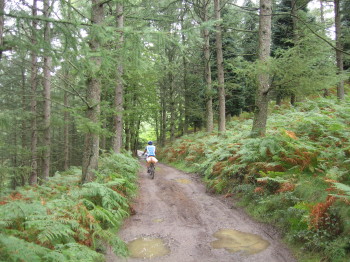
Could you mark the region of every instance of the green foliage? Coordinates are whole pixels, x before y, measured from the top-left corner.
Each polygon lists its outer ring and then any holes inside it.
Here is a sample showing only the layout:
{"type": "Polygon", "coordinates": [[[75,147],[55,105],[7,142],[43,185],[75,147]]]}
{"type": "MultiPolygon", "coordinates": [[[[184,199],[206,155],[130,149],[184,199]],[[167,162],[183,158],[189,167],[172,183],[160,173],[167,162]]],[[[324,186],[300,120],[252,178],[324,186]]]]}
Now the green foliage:
{"type": "Polygon", "coordinates": [[[45,261],[55,262],[64,261],[68,261],[64,255],[57,251],[46,248],[31,242],[26,241],[22,239],[12,236],[4,234],[0,234],[0,257],[1,261],[7,261],[11,262],[20,261],[34,261],[32,262],[45,261]]]}
{"type": "Polygon", "coordinates": [[[333,183],[336,189],[337,189],[343,193],[344,194],[340,195],[341,194],[333,195],[340,198],[346,198],[344,199],[350,200],[350,186],[340,183],[333,183]]]}
{"type": "Polygon", "coordinates": [[[136,185],[136,173],[139,167],[137,161],[126,155],[105,154],[100,160],[98,182],[87,183],[82,186],[79,185],[81,172],[78,168],[73,168],[62,174],[58,173],[42,185],[34,187],[23,187],[2,198],[0,208],[0,227],[1,237],[0,246],[1,260],[14,261],[104,261],[104,256],[96,250],[104,250],[107,244],[111,246],[118,255],[127,255],[126,245],[115,235],[123,219],[129,215],[129,202],[131,197],[135,195],[136,185]]]}

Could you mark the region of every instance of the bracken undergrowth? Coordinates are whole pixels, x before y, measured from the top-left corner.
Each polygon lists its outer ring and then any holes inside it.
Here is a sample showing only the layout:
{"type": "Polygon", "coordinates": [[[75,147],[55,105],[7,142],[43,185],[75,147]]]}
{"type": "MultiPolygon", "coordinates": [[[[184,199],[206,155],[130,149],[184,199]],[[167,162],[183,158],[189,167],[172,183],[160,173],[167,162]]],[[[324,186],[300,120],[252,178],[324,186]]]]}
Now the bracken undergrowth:
{"type": "Polygon", "coordinates": [[[117,237],[117,232],[121,223],[130,213],[130,201],[136,192],[136,174],[139,167],[138,162],[128,155],[104,154],[99,161],[96,181],[80,185],[81,172],[79,168],[73,167],[66,172],[58,173],[41,185],[23,187],[0,197],[0,261],[61,261],[105,261],[104,252],[107,246],[111,246],[116,254],[123,256],[127,256],[127,249],[124,242],[117,237]]]}

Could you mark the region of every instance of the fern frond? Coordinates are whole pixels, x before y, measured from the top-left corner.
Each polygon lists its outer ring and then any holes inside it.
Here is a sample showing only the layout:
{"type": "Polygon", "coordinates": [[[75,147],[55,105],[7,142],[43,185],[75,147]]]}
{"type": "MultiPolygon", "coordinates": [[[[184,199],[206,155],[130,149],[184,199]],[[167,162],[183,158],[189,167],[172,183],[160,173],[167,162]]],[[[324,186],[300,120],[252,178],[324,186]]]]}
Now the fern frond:
{"type": "Polygon", "coordinates": [[[46,261],[55,261],[57,262],[62,261],[66,261],[65,257],[60,253],[30,242],[11,236],[0,234],[0,247],[1,253],[0,258],[4,261],[12,262],[23,261],[31,261],[35,262],[46,261]]]}
{"type": "Polygon", "coordinates": [[[0,218],[1,224],[15,229],[19,229],[24,227],[24,223],[33,216],[46,214],[46,208],[44,207],[38,202],[27,203],[23,201],[13,201],[0,206],[0,218]]]}
{"type": "Polygon", "coordinates": [[[49,221],[52,223],[49,223],[43,224],[43,230],[38,234],[37,239],[42,243],[46,243],[46,244],[50,243],[52,244],[56,243],[65,242],[69,240],[72,240],[73,236],[75,233],[70,226],[70,225],[60,223],[57,221],[49,221]]]}
{"type": "Polygon", "coordinates": [[[105,228],[110,227],[114,227],[119,228],[120,225],[123,217],[116,215],[119,213],[114,214],[110,211],[101,207],[97,206],[91,211],[91,212],[96,220],[99,221],[100,221],[104,224],[108,224],[109,225],[105,228]]]}
{"type": "Polygon", "coordinates": [[[128,205],[127,203],[127,199],[105,185],[94,182],[89,183],[85,184],[84,185],[81,193],[84,198],[88,199],[94,203],[95,205],[99,205],[105,208],[112,209],[124,208],[127,209],[128,205]]]}
{"type": "Polygon", "coordinates": [[[350,200],[350,186],[340,183],[333,183],[336,189],[338,189],[340,191],[344,192],[344,195],[334,194],[330,194],[333,196],[339,197],[340,198],[344,198],[348,200],[350,200]]]}
{"type": "Polygon", "coordinates": [[[91,262],[103,262],[105,259],[103,255],[93,250],[86,246],[78,244],[79,243],[69,243],[65,244],[60,244],[55,246],[55,249],[59,252],[60,252],[65,256],[68,261],[91,262]]]}

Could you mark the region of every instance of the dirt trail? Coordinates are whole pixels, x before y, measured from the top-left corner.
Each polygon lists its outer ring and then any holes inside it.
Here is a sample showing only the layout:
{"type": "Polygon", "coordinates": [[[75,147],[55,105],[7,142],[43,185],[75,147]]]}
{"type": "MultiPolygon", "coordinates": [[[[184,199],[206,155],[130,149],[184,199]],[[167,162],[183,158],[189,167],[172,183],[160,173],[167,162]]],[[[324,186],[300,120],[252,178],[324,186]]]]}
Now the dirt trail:
{"type": "Polygon", "coordinates": [[[139,176],[139,195],[134,206],[136,214],[127,219],[119,234],[124,241],[129,242],[141,237],[161,238],[170,249],[170,253],[164,256],[145,259],[137,258],[119,258],[110,252],[106,257],[106,262],[124,261],[185,262],[220,262],[233,261],[246,262],[250,261],[259,262],[291,262],[296,261],[291,254],[281,242],[276,231],[271,227],[254,221],[245,214],[240,208],[236,208],[229,200],[220,197],[207,194],[205,188],[196,175],[188,174],[162,164],[157,165],[154,180],[149,179],[144,163],[139,176]],[[223,248],[219,249],[212,248],[212,242],[218,239],[212,235],[222,229],[231,229],[260,236],[265,241],[269,243],[266,249],[257,253],[248,255],[243,252],[232,253],[223,248]]]}

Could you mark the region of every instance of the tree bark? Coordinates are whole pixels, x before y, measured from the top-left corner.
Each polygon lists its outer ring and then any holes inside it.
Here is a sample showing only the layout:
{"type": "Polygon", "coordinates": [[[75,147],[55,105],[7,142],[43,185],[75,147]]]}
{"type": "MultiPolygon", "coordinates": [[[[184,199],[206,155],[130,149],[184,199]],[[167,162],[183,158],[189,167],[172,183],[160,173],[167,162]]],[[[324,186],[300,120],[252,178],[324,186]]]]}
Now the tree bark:
{"type": "Polygon", "coordinates": [[[223,134],[226,130],[226,120],[225,113],[226,115],[225,102],[224,69],[223,57],[222,44],[222,34],[221,25],[219,20],[221,19],[221,13],[220,0],[214,0],[215,18],[218,21],[216,27],[216,43],[217,59],[218,81],[219,103],[219,120],[218,131],[223,134]]]}
{"type": "Polygon", "coordinates": [[[0,0],[0,14],[1,12],[0,17],[0,61],[2,57],[2,53],[4,44],[3,38],[4,24],[4,17],[3,13],[4,15],[5,4],[5,0],[0,0]]]}
{"type": "Polygon", "coordinates": [[[292,106],[295,106],[296,100],[296,96],[293,92],[293,94],[291,94],[290,103],[292,106]]]}
{"type": "Polygon", "coordinates": [[[125,124],[125,149],[126,151],[130,151],[131,149],[131,131],[130,124],[131,120],[130,119],[126,119],[125,124]]]}
{"type": "MultiPolygon", "coordinates": [[[[33,185],[37,184],[38,179],[37,178],[37,166],[38,168],[37,159],[37,140],[38,142],[37,133],[37,121],[36,117],[37,111],[37,102],[36,98],[37,82],[37,76],[38,72],[37,65],[37,55],[35,49],[36,42],[35,35],[37,28],[37,20],[33,19],[32,22],[32,36],[31,42],[32,46],[31,57],[31,76],[30,80],[31,88],[31,173],[29,179],[29,185],[33,185]]],[[[33,0],[32,13],[33,17],[37,16],[37,0],[33,0]]]]}
{"type": "MultiPolygon", "coordinates": [[[[324,0],[320,0],[320,20],[324,29],[326,28],[326,26],[324,14],[324,0]]],[[[326,87],[323,91],[323,97],[328,97],[330,94],[328,89],[326,87]]]]}
{"type": "MultiPolygon", "coordinates": [[[[270,82],[268,70],[264,71],[266,72],[261,72],[258,76],[258,87],[256,92],[254,117],[252,131],[252,137],[260,136],[264,136],[266,132],[267,115],[268,103],[268,94],[270,90],[270,82]]],[[[271,25],[272,5],[271,0],[260,0],[259,30],[259,59],[261,63],[265,65],[266,69],[268,67],[270,53],[271,39],[271,25]]]]}
{"type": "MultiPolygon", "coordinates": [[[[184,117],[183,115],[184,120],[183,125],[183,131],[182,129],[183,134],[188,134],[189,130],[189,117],[190,97],[188,83],[188,66],[187,57],[185,53],[185,51],[182,56],[183,70],[183,77],[182,81],[183,85],[183,96],[184,106],[183,111],[184,117]]],[[[187,28],[187,27],[184,22],[184,16],[186,15],[188,7],[187,8],[187,3],[185,0],[183,3],[183,10],[181,14],[181,36],[182,44],[185,45],[186,43],[186,37],[184,32],[187,28]]]]}
{"type": "MultiPolygon", "coordinates": [[[[175,108],[175,89],[174,85],[175,85],[174,81],[174,76],[170,68],[170,71],[168,77],[170,89],[169,92],[169,97],[170,101],[169,102],[170,120],[170,141],[174,141],[175,139],[175,113],[176,115],[175,108]]],[[[169,60],[170,64],[174,63],[173,62],[173,58],[172,56],[169,60]]]]}
{"type": "MultiPolygon", "coordinates": [[[[206,27],[203,31],[204,47],[203,45],[204,57],[205,69],[206,91],[206,121],[207,119],[206,127],[206,131],[208,132],[212,132],[213,130],[213,119],[212,98],[212,79],[211,75],[210,56],[210,48],[209,35],[209,31],[206,27]]],[[[203,20],[204,23],[208,22],[209,18],[208,17],[208,8],[209,0],[208,2],[204,4],[203,15],[204,15],[203,20]]]]}
{"type": "Polygon", "coordinates": [[[320,0],[320,18],[322,25],[325,25],[324,10],[324,0],[320,0]]]}
{"type": "Polygon", "coordinates": [[[187,63],[186,58],[187,57],[183,56],[183,77],[184,95],[184,125],[183,130],[184,134],[188,134],[189,132],[189,119],[190,111],[189,113],[190,100],[188,84],[187,78],[188,79],[187,73],[188,67],[187,63]]]}
{"type": "MultiPolygon", "coordinates": [[[[28,108],[27,107],[27,100],[26,96],[27,96],[26,79],[26,72],[24,67],[22,67],[21,70],[21,76],[22,82],[21,80],[22,94],[21,93],[22,98],[21,100],[22,106],[22,110],[23,112],[27,112],[28,108]]],[[[21,141],[22,150],[26,150],[27,148],[27,120],[24,116],[24,118],[22,118],[21,129],[21,141]]],[[[22,158],[22,165],[26,165],[26,163],[24,163],[29,159],[25,159],[25,161],[22,158]]]]}
{"type": "Polygon", "coordinates": [[[165,145],[166,137],[166,130],[167,112],[166,95],[166,87],[164,83],[162,83],[160,87],[161,88],[160,93],[161,110],[160,115],[161,116],[160,123],[160,145],[163,146],[165,145]]]}
{"type": "MultiPolygon", "coordinates": [[[[113,141],[113,145],[112,145],[114,153],[120,153],[121,151],[123,139],[123,88],[124,90],[122,77],[123,75],[123,64],[121,56],[119,56],[119,63],[117,71],[117,82],[115,90],[115,107],[116,113],[114,121],[114,129],[115,135],[113,141]]],[[[119,43],[119,47],[121,50],[124,40],[124,36],[122,32],[124,25],[123,5],[119,4],[117,6],[117,26],[121,33],[120,34],[119,43]]]]}
{"type": "MultiPolygon", "coordinates": [[[[336,49],[336,62],[338,69],[338,73],[340,76],[343,72],[344,65],[343,62],[343,54],[341,51],[343,47],[342,46],[341,40],[342,36],[341,27],[341,23],[340,4],[340,0],[334,0],[335,23],[335,25],[336,49]]],[[[344,88],[344,81],[342,80],[341,79],[337,86],[337,96],[339,100],[344,100],[345,93],[344,88]]]]}
{"type": "MultiPolygon", "coordinates": [[[[65,122],[64,129],[64,170],[68,170],[69,166],[69,125],[69,114],[67,110],[66,109],[64,112],[64,124],[65,122]]],[[[65,109],[69,108],[68,92],[64,92],[64,105],[65,109]]]]}
{"type": "MultiPolygon", "coordinates": [[[[298,23],[297,14],[297,0],[291,0],[291,4],[292,22],[293,36],[293,40],[294,46],[298,44],[297,43],[299,40],[298,28],[297,21],[298,23]]],[[[292,91],[290,98],[290,103],[293,107],[295,105],[296,99],[296,95],[294,91],[292,91]]]]}
{"type": "Polygon", "coordinates": [[[278,92],[276,96],[276,104],[277,106],[281,106],[282,102],[282,96],[280,92],[278,92]]]}
{"type": "MultiPolygon", "coordinates": [[[[69,134],[70,120],[69,122],[70,117],[69,113],[67,110],[69,107],[69,93],[66,91],[64,91],[64,124],[64,146],[63,152],[64,154],[63,158],[64,160],[63,166],[64,170],[68,170],[70,166],[70,149],[69,138],[69,134]]],[[[65,65],[64,78],[68,80],[70,79],[70,77],[68,64],[66,61],[65,65]]],[[[70,7],[68,10],[68,14],[67,16],[70,21],[71,18],[71,9],[70,7]]],[[[64,82],[66,83],[66,89],[68,90],[69,85],[68,82],[64,82]]],[[[68,3],[71,8],[71,6],[71,0],[68,0],[68,3]]],[[[74,142],[72,138],[72,144],[74,142]]]]}
{"type": "MultiPolygon", "coordinates": [[[[44,103],[44,142],[43,163],[43,179],[48,179],[50,173],[51,143],[51,75],[52,59],[50,56],[48,48],[46,48],[43,60],[44,62],[43,74],[44,76],[43,83],[44,91],[43,89],[44,103]]],[[[44,31],[44,40],[47,44],[49,48],[51,40],[50,31],[50,23],[46,21],[44,31]]],[[[44,0],[44,17],[49,18],[49,0],[44,0]]]]}
{"type": "MultiPolygon", "coordinates": [[[[96,67],[89,77],[87,85],[87,101],[89,105],[87,109],[87,116],[88,120],[95,124],[99,124],[100,112],[101,81],[101,79],[97,76],[101,66],[101,57],[98,55],[100,47],[100,40],[96,37],[97,33],[92,30],[98,30],[98,28],[91,28],[90,34],[92,37],[89,44],[90,44],[91,53],[96,55],[91,57],[91,63],[95,65],[96,67]]],[[[89,130],[85,136],[84,147],[84,151],[82,165],[82,183],[85,183],[93,181],[95,177],[95,171],[98,167],[99,149],[99,134],[92,130],[89,130]]],[[[103,3],[101,4],[99,0],[92,0],[92,23],[98,26],[102,24],[104,16],[104,10],[103,3]]]]}

